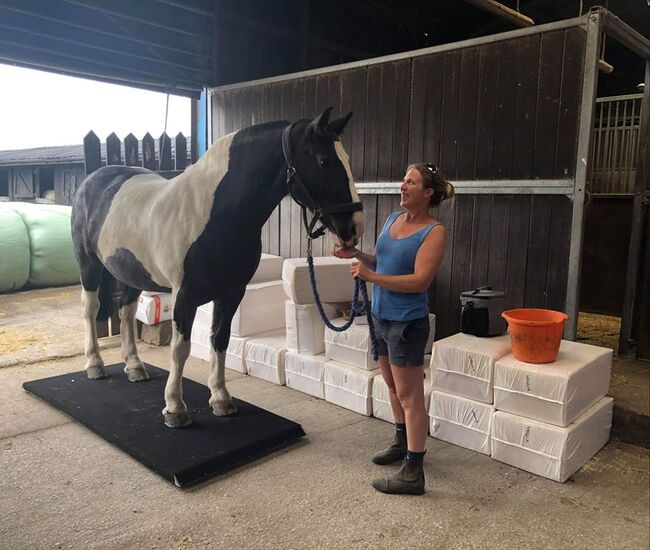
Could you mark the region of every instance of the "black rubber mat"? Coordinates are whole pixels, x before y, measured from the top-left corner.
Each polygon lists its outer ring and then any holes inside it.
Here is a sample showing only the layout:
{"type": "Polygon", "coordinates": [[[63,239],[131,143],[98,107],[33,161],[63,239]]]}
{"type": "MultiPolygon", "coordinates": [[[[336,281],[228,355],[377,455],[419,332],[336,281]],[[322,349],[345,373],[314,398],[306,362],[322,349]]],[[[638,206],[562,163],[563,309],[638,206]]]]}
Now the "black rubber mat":
{"type": "Polygon", "coordinates": [[[180,430],[165,427],[161,413],[164,406],[164,389],[168,372],[150,365],[146,365],[151,380],[137,383],[129,382],[123,371],[124,363],[106,367],[109,377],[102,380],[88,380],[83,371],[23,383],[26,391],[50,404],[127,453],[158,474],[180,487],[188,487],[277,450],[305,435],[302,427],[298,424],[243,401],[234,399],[239,411],[235,417],[215,417],[208,403],[210,393],[206,386],[183,378],[183,396],[193,420],[193,424],[180,430]]]}

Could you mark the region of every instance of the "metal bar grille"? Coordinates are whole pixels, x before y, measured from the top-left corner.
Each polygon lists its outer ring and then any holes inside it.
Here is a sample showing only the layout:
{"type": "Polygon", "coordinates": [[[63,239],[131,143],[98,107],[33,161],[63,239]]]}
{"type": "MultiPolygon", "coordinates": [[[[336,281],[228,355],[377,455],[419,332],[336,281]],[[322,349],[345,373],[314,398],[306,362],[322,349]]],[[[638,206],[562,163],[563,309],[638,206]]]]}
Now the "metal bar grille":
{"type": "Polygon", "coordinates": [[[611,193],[620,194],[634,194],[634,181],[638,156],[638,139],[642,94],[631,94],[633,95],[600,98],[597,100],[591,160],[591,185],[590,191],[595,194],[611,193]]]}

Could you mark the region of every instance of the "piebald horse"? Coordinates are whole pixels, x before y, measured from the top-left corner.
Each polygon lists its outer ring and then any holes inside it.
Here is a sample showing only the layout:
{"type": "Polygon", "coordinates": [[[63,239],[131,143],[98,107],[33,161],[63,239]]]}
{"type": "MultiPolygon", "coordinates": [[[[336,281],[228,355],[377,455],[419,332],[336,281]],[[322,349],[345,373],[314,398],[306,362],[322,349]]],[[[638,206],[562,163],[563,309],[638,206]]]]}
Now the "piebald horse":
{"type": "Polygon", "coordinates": [[[165,388],[164,423],[170,427],[183,427],[192,423],[182,396],[182,372],[190,350],[190,336],[197,306],[213,301],[212,348],[208,384],[211,394],[209,402],[216,416],[234,415],[237,411],[225,384],[225,356],[230,337],[230,324],[261,258],[261,229],[282,198],[288,194],[319,217],[322,223],[344,244],[355,245],[363,232],[363,216],[350,169],[348,156],[339,138],[352,113],[343,118],[329,122],[330,107],[313,120],[302,120],[290,125],[285,121],[260,124],[226,135],[213,144],[198,162],[170,181],[140,167],[106,166],[90,174],[81,184],[75,196],[72,212],[72,232],[75,254],[80,267],[85,328],[85,370],[89,379],[106,377],[97,339],[96,319],[105,320],[114,310],[113,286],[116,279],[126,285],[118,305],[121,322],[121,349],[128,380],[136,382],[149,379],[136,348],[133,322],[141,290],[172,292],[173,308],[170,373],[165,388]]]}

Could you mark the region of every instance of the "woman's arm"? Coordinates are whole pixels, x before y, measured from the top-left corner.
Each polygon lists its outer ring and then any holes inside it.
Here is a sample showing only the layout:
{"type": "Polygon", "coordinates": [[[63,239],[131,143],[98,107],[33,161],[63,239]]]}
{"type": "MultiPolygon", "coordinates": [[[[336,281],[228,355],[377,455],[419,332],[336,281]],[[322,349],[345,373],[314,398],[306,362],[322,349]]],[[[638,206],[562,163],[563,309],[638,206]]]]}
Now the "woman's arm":
{"type": "Polygon", "coordinates": [[[424,292],[430,287],[442,261],[445,253],[447,236],[444,226],[436,226],[429,233],[423,242],[416,256],[414,273],[407,275],[388,275],[378,274],[371,270],[360,257],[363,263],[352,264],[351,271],[352,276],[378,285],[384,288],[395,291],[409,293],[424,292]]]}

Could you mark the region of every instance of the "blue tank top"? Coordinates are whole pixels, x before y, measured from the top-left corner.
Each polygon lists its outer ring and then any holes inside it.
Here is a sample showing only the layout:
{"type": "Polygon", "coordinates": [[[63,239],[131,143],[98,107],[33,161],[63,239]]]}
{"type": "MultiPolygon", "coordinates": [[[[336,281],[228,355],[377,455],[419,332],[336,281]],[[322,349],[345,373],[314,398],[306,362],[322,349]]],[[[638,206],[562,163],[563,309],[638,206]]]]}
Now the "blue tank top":
{"type": "MultiPolygon", "coordinates": [[[[376,273],[388,275],[405,275],[414,273],[416,255],[425,238],[433,227],[440,224],[430,224],[410,236],[398,239],[394,239],[390,234],[390,228],[401,212],[394,212],[389,216],[377,241],[375,250],[376,254],[376,273]]],[[[374,284],[372,291],[372,313],[377,317],[384,320],[399,321],[408,321],[424,317],[429,313],[427,292],[409,293],[393,291],[374,284]]]]}

